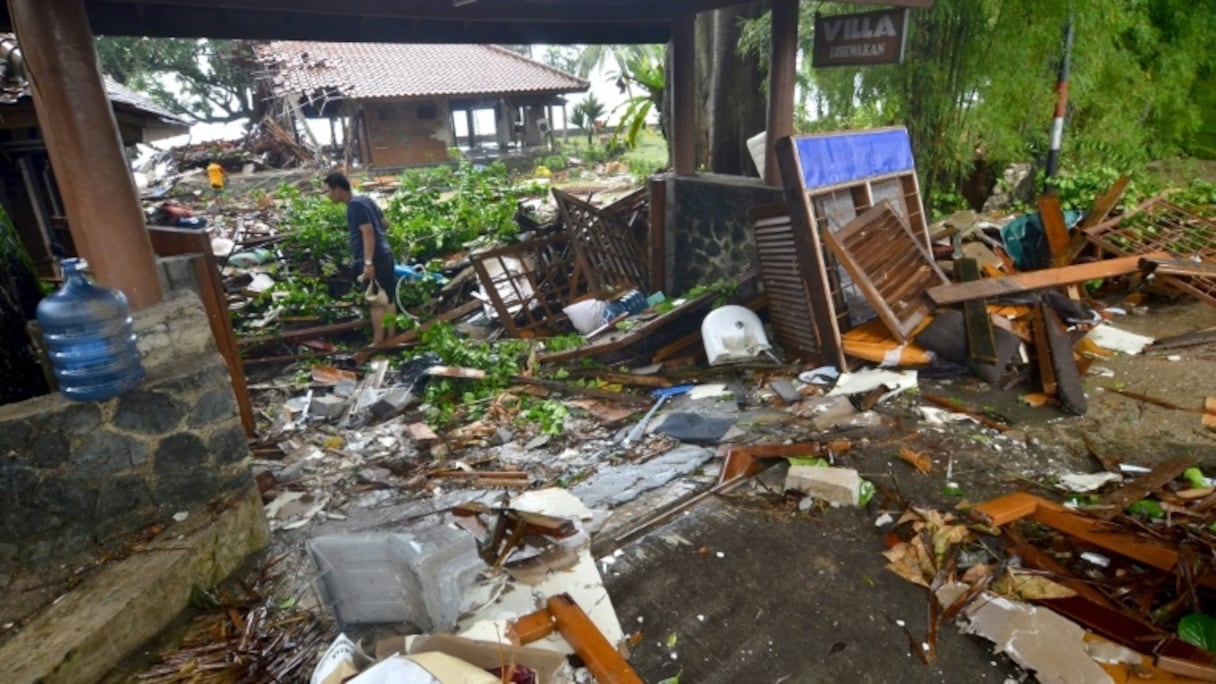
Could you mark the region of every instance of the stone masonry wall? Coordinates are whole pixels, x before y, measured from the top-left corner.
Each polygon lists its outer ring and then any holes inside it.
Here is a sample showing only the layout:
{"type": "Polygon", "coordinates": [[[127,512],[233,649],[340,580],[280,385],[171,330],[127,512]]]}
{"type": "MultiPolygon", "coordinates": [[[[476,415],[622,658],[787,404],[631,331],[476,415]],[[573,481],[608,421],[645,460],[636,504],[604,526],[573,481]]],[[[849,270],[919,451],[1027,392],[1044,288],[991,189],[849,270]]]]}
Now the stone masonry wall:
{"type": "Polygon", "coordinates": [[[54,394],[0,407],[0,590],[6,585],[2,577],[17,570],[28,571],[77,562],[90,557],[156,523],[171,523],[174,513],[198,511],[212,501],[228,495],[247,493],[251,482],[247,446],[226,367],[214,345],[201,300],[190,290],[179,290],[134,317],[147,377],[139,388],[106,402],[73,402],[54,394]]]}
{"type": "Polygon", "coordinates": [[[671,295],[677,295],[699,285],[707,285],[723,278],[739,279],[744,272],[757,266],[756,252],[748,221],[748,211],[754,207],[785,201],[782,189],[765,185],[762,180],[742,177],[701,174],[696,176],[674,177],[667,187],[666,217],[667,229],[666,233],[667,277],[663,287],[671,295]]]}

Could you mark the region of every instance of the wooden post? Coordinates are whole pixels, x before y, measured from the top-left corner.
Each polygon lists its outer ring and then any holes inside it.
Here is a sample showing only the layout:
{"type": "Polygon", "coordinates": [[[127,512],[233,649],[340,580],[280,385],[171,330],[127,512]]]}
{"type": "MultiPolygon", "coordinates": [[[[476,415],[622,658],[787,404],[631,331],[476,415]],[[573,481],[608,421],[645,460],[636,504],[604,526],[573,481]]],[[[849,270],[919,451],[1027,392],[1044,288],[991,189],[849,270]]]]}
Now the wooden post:
{"type": "Polygon", "coordinates": [[[20,41],[38,120],[66,209],[73,241],[78,251],[87,259],[99,283],[119,289],[126,295],[132,312],[160,302],[163,294],[142,211],[98,65],[92,35],[83,0],[67,0],[52,3],[35,0],[11,0],[8,4],[12,25],[20,41]]]}
{"type": "Polygon", "coordinates": [[[251,439],[256,436],[256,425],[247,386],[243,363],[233,329],[217,261],[211,249],[210,241],[205,232],[168,228],[153,227],[148,229],[150,240],[155,243],[157,253],[163,256],[193,255],[192,262],[200,296],[207,314],[215,343],[227,366],[239,413],[247,438],[251,439]]]}
{"type": "Polygon", "coordinates": [[[774,186],[781,186],[781,175],[776,156],[776,140],[793,134],[793,112],[796,71],[798,25],[798,0],[773,0],[771,31],[770,63],[764,177],[767,184],[774,186]]]}
{"type": "Polygon", "coordinates": [[[671,144],[673,157],[673,169],[677,175],[689,175],[695,173],[696,151],[695,57],[695,14],[686,14],[674,18],[672,37],[672,90],[671,144]]]}

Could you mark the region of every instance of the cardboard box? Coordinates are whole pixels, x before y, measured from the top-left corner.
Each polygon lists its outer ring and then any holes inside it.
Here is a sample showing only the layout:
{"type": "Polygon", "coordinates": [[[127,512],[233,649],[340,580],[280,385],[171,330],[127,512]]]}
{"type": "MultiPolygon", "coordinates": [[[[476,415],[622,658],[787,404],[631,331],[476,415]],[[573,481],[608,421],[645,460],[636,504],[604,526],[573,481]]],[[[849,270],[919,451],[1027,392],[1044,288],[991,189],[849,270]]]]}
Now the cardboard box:
{"type": "Polygon", "coordinates": [[[514,662],[536,672],[538,684],[571,684],[573,671],[567,666],[566,655],[552,651],[473,640],[446,634],[436,634],[404,637],[394,637],[381,640],[376,644],[375,659],[379,661],[397,654],[411,655],[429,652],[438,652],[453,656],[478,667],[488,669],[502,665],[514,657],[514,662]]]}

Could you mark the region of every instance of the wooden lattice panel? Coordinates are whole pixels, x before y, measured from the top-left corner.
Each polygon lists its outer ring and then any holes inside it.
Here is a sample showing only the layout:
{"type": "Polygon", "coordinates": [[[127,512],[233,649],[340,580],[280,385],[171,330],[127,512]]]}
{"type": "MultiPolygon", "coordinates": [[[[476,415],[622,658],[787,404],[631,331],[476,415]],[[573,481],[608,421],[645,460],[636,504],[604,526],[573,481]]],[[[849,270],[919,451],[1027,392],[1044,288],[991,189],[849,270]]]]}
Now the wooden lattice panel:
{"type": "Polygon", "coordinates": [[[901,340],[906,340],[928,314],[929,304],[923,294],[928,288],[948,283],[948,279],[937,267],[928,251],[916,237],[888,199],[866,211],[837,231],[824,231],[825,242],[866,297],[888,329],[901,340]]]}
{"type": "Polygon", "coordinates": [[[562,233],[491,250],[475,256],[473,263],[483,290],[499,320],[510,335],[516,337],[550,336],[568,332],[570,327],[563,307],[587,292],[587,286],[568,234],[562,233]]]}
{"type": "Polygon", "coordinates": [[[553,193],[561,216],[593,294],[600,298],[610,298],[623,291],[633,289],[647,293],[649,278],[646,258],[628,223],[619,213],[602,209],[554,188],[553,193]]]}
{"type": "MultiPolygon", "coordinates": [[[[1120,256],[1144,255],[1156,252],[1167,252],[1178,259],[1195,260],[1205,263],[1216,263],[1216,222],[1196,215],[1162,199],[1154,198],[1129,213],[1099,224],[1085,231],[1087,238],[1103,249],[1120,256]]],[[[1159,282],[1216,305],[1216,277],[1161,275],[1159,282]]]]}
{"type": "Polygon", "coordinates": [[[786,206],[782,204],[754,209],[749,215],[761,277],[768,300],[768,308],[776,341],[787,358],[796,356],[804,360],[819,358],[819,344],[812,318],[811,299],[807,291],[808,276],[802,260],[798,258],[798,252],[793,233],[794,228],[786,206]]]}

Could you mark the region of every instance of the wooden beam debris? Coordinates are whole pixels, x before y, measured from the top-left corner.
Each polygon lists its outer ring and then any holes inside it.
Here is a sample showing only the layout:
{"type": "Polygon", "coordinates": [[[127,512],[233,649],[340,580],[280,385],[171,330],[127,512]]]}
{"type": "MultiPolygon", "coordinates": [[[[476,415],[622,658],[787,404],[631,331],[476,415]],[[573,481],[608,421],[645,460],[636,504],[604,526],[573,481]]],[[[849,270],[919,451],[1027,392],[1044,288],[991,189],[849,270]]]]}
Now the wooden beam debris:
{"type": "MultiPolygon", "coordinates": [[[[967,338],[969,359],[975,363],[992,364],[999,363],[994,333],[985,300],[969,300],[963,304],[967,338]]],[[[977,260],[972,258],[958,259],[959,274],[962,281],[971,282],[981,280],[977,260]]]]}
{"type": "MultiPolygon", "coordinates": [[[[1130,256],[1070,266],[1020,273],[1000,278],[991,278],[973,282],[948,284],[930,288],[926,293],[934,303],[940,306],[955,304],[975,299],[996,297],[1041,289],[1130,274],[1140,271],[1140,256],[1130,256]]],[[[1145,255],[1143,258],[1170,258],[1164,251],[1145,255]]]]}

